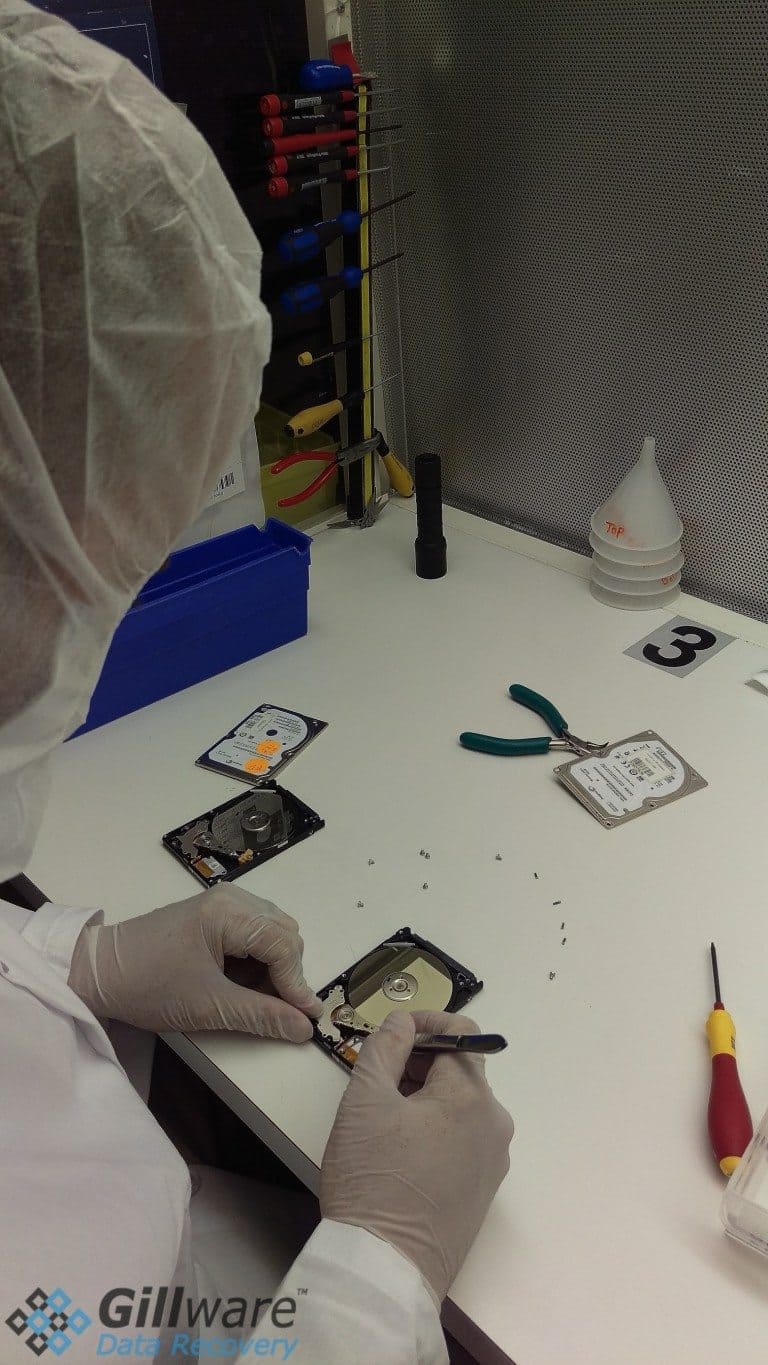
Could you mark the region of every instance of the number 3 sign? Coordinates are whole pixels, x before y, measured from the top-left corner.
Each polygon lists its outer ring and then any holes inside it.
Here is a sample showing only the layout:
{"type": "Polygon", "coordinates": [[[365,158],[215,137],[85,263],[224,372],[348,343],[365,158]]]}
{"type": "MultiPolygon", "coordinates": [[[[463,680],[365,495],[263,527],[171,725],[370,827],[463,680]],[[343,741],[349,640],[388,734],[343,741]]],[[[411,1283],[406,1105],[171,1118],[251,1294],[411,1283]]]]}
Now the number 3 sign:
{"type": "Polygon", "coordinates": [[[690,673],[733,641],[734,637],[723,632],[716,632],[680,616],[672,619],[625,651],[629,656],[663,669],[672,676],[683,677],[690,673]]]}

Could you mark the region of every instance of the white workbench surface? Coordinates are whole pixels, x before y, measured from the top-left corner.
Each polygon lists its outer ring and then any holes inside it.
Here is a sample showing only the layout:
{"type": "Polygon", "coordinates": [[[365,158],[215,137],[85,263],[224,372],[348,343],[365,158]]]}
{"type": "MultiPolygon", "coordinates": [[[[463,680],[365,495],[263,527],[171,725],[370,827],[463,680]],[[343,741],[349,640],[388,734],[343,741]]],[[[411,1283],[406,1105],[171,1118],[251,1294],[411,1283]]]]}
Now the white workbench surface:
{"type": "MultiPolygon", "coordinates": [[[[313,545],[310,634],[304,639],[73,742],[58,755],[48,814],[29,874],[53,900],[102,906],[114,920],[193,895],[198,886],[158,842],[164,832],[245,788],[194,766],[194,758],[258,703],[271,700],[327,720],[331,725],[280,779],[326,818],[326,829],[243,879],[238,885],[276,901],[302,923],[308,978],[318,987],[403,924],[435,941],[486,980],[471,1010],[485,1029],[506,1033],[511,1046],[487,1064],[495,1089],[517,1120],[511,1171],[452,1293],[448,1323],[485,1360],[498,1360],[492,1341],[519,1365],[764,1362],[768,1346],[768,1263],[727,1241],[717,1218],[723,1183],[707,1147],[705,1123],[709,1065],[703,1027],[712,1000],[707,953],[710,937],[719,945],[724,993],[740,1029],[740,1074],[756,1120],[768,1101],[768,788],[766,781],[768,699],[744,683],[768,658],[764,627],[690,600],[672,613],[618,613],[591,600],[585,583],[586,561],[458,513],[449,513],[449,574],[443,581],[421,582],[412,572],[412,507],[390,507],[374,531],[321,532],[313,545]],[[578,735],[612,740],[654,727],[708,779],[708,789],[623,827],[606,832],[551,776],[556,756],[506,760],[467,753],[455,741],[464,727],[511,736],[543,732],[543,724],[505,695],[510,681],[525,682],[555,700],[578,735]],[[746,634],[683,680],[628,658],[621,651],[678,610],[746,634]]],[[[174,1040],[190,1064],[311,1184],[345,1083],[343,1073],[318,1051],[222,1034],[174,1040]]]]}

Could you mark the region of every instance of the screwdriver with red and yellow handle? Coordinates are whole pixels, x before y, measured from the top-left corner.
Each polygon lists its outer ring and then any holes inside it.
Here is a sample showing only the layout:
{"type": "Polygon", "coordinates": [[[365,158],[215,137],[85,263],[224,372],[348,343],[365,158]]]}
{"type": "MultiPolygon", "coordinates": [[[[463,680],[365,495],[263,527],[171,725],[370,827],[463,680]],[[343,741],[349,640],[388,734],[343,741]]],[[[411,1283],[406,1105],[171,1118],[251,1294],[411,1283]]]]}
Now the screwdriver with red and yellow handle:
{"type": "Polygon", "coordinates": [[[723,1173],[729,1176],[737,1166],[752,1136],[753,1131],[751,1118],[739,1077],[736,1062],[734,1021],[721,1001],[719,975],[715,945],[711,943],[711,955],[715,997],[713,1008],[707,1020],[706,1029],[712,1063],[712,1072],[708,1111],[708,1129],[714,1155],[723,1173]]]}

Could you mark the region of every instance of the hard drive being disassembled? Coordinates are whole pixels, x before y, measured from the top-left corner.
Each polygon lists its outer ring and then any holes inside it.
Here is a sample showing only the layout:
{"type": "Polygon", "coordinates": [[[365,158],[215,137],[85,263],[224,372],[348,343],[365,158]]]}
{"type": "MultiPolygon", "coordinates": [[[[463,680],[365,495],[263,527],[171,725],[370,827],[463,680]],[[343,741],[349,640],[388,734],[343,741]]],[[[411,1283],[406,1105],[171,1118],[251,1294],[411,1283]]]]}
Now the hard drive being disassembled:
{"type": "Polygon", "coordinates": [[[323,819],[292,794],[271,780],[244,796],[238,796],[175,829],[163,836],[163,844],[205,887],[224,881],[231,881],[324,827],[323,819]]]}
{"type": "Polygon", "coordinates": [[[440,949],[405,927],[399,930],[317,993],[324,1005],[322,1017],[315,1024],[315,1041],[338,1062],[350,1070],[354,1067],[361,1046],[366,1037],[377,1030],[391,1011],[398,1009],[406,1011],[421,1010],[458,1011],[482,989],[482,983],[466,968],[449,957],[440,949]]]}

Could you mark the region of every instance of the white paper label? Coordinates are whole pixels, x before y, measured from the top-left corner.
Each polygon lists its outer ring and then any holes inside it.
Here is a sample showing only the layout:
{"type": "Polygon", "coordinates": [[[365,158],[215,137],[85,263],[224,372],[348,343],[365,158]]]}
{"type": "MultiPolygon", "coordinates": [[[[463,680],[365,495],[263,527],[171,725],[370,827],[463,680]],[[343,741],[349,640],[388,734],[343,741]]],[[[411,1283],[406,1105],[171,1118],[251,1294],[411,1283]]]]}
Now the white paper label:
{"type": "Polygon", "coordinates": [[[686,781],[686,771],[677,756],[658,738],[628,741],[620,745],[608,755],[591,757],[570,765],[569,774],[609,816],[616,817],[638,811],[646,800],[665,798],[679,791],[686,781]]]}
{"type": "Polygon", "coordinates": [[[206,503],[206,507],[213,507],[245,491],[245,478],[242,457],[238,452],[227,467],[222,473],[211,495],[206,503]]]}
{"type": "Polygon", "coordinates": [[[664,670],[671,677],[685,677],[734,641],[735,637],[721,631],[715,632],[681,615],[666,622],[625,651],[626,655],[664,670]]]}

